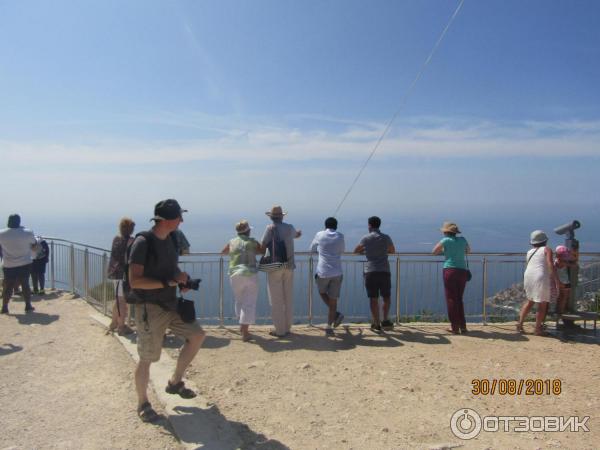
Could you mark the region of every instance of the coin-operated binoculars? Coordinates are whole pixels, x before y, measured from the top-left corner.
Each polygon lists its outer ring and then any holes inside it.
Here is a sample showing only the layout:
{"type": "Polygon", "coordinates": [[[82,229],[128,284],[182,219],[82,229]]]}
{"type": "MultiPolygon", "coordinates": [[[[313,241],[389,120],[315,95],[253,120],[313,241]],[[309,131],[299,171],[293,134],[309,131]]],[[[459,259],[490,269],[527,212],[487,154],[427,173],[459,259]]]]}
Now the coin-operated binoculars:
{"type": "Polygon", "coordinates": [[[579,242],[575,237],[575,230],[581,227],[580,221],[575,220],[554,228],[554,232],[560,235],[565,235],[565,246],[570,250],[573,264],[568,268],[570,285],[570,295],[567,302],[567,311],[571,313],[576,312],[576,291],[578,280],[579,267],[578,263],[579,259],[579,242]]]}

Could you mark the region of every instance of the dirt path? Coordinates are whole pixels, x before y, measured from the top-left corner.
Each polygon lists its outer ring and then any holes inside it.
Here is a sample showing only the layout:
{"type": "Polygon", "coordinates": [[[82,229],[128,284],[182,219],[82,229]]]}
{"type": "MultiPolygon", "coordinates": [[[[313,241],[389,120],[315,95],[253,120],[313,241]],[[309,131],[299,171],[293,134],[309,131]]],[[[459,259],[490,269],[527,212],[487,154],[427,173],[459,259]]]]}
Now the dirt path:
{"type": "Polygon", "coordinates": [[[25,316],[23,302],[10,302],[10,316],[0,314],[0,448],[37,449],[131,449],[135,448],[178,449],[182,447],[172,435],[168,421],[155,427],[144,424],[135,416],[136,400],[133,381],[134,363],[117,340],[104,334],[104,329],[89,316],[92,308],[79,299],[73,299],[68,295],[49,294],[43,300],[34,302],[36,312],[25,316]]]}

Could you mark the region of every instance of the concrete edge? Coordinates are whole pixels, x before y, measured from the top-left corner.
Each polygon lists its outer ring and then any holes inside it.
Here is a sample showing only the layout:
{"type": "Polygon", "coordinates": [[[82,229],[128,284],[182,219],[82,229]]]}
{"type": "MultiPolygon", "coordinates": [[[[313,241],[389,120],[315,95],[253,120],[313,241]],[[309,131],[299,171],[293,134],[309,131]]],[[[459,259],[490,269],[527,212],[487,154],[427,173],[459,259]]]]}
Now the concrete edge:
{"type": "MultiPolygon", "coordinates": [[[[159,361],[151,365],[150,382],[159,400],[164,406],[169,421],[175,431],[176,436],[186,448],[219,449],[237,449],[241,447],[243,441],[226,418],[201,395],[191,399],[184,399],[176,395],[172,395],[165,392],[167,382],[174,370],[176,363],[164,350],[159,361]]],[[[116,339],[120,342],[135,362],[139,361],[136,344],[127,338],[113,334],[116,339]]],[[[91,318],[108,328],[110,322],[109,318],[95,312],[90,314],[91,318]]],[[[193,382],[186,380],[186,385],[195,391],[199,392],[193,382]]]]}

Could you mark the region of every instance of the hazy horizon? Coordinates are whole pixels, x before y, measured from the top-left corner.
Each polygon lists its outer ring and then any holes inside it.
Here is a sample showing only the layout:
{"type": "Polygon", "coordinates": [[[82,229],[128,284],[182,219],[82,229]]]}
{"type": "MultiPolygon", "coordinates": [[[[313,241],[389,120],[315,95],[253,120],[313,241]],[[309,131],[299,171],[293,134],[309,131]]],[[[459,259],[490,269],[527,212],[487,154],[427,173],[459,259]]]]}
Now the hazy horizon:
{"type": "MultiPolygon", "coordinates": [[[[428,252],[440,238],[439,228],[444,220],[453,220],[457,222],[475,252],[522,252],[528,249],[529,233],[535,229],[546,230],[553,246],[563,243],[564,237],[553,233],[554,228],[575,218],[582,223],[582,228],[576,231],[576,237],[581,241],[582,251],[600,252],[600,237],[596,232],[600,227],[600,213],[591,211],[581,214],[566,215],[561,211],[554,211],[544,214],[525,215],[519,214],[467,214],[443,215],[433,212],[429,215],[398,216],[375,211],[360,217],[338,216],[339,229],[346,237],[347,251],[351,251],[367,230],[366,218],[370,215],[379,215],[382,219],[381,231],[390,234],[399,252],[428,252]]],[[[23,225],[34,230],[37,234],[69,240],[108,249],[115,234],[120,216],[111,218],[106,215],[94,217],[50,217],[22,215],[23,225]]],[[[235,235],[234,223],[243,218],[248,219],[253,227],[252,235],[259,240],[270,219],[260,211],[250,215],[219,214],[211,215],[191,211],[184,215],[185,219],[181,227],[192,244],[192,252],[219,252],[227,241],[235,235]]],[[[290,212],[285,220],[303,231],[303,236],[295,242],[297,251],[306,251],[315,233],[323,228],[323,222],[326,216],[304,215],[290,212]]],[[[149,214],[131,215],[136,223],[136,232],[148,229],[152,226],[149,214]]]]}

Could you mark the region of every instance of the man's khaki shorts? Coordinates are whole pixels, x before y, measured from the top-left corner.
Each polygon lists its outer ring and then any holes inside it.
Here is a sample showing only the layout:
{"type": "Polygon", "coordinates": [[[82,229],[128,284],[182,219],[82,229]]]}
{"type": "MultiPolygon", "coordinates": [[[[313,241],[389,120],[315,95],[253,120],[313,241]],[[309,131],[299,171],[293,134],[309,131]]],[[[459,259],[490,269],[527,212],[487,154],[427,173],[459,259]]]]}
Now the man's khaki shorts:
{"type": "Polygon", "coordinates": [[[197,335],[203,335],[204,331],[198,322],[186,323],[182,321],[178,313],[174,311],[167,311],[158,305],[152,304],[135,304],[135,314],[137,333],[137,347],[140,360],[155,362],[159,360],[162,348],[164,335],[168,327],[175,334],[187,339],[197,335]],[[147,320],[144,320],[144,308],[146,308],[147,314],[147,320]]]}
{"type": "Polygon", "coordinates": [[[317,287],[320,294],[326,294],[330,298],[339,299],[340,295],[342,281],[343,279],[343,275],[333,277],[325,278],[317,277],[316,280],[317,287]]]}

